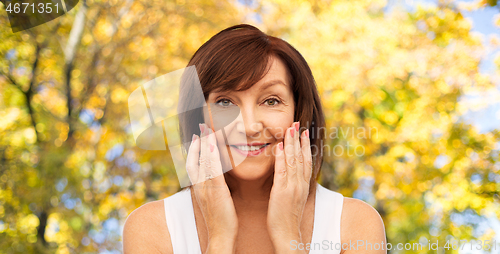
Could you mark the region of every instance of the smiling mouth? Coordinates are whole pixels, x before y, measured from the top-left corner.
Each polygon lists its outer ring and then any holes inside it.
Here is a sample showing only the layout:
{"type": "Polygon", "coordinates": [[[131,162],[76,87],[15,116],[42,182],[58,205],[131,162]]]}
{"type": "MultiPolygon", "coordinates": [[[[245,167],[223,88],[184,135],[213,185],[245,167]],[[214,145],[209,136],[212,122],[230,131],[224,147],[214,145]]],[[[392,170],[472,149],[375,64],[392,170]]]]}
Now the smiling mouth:
{"type": "Polygon", "coordinates": [[[265,143],[267,144],[259,145],[251,145],[253,146],[245,145],[229,145],[232,147],[245,152],[252,152],[260,150],[264,148],[269,145],[271,144],[269,143],[265,143]]]}
{"type": "Polygon", "coordinates": [[[264,152],[266,148],[271,144],[269,143],[258,143],[250,145],[246,144],[240,144],[230,145],[230,146],[234,151],[243,156],[247,157],[251,157],[256,156],[264,152]]]}

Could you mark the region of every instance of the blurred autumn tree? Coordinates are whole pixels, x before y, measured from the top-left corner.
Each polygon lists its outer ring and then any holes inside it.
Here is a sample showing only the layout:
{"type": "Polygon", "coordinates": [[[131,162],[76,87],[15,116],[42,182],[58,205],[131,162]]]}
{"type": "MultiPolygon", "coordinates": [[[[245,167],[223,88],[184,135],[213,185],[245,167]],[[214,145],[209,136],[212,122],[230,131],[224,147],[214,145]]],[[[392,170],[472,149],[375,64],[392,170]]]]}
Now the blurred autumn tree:
{"type": "Polygon", "coordinates": [[[279,6],[271,4],[264,22],[272,33],[278,33],[301,51],[311,64],[322,95],[327,117],[327,126],[337,128],[341,134],[328,133],[330,152],[325,158],[322,180],[323,184],[348,196],[359,195],[376,207],[383,217],[389,242],[397,243],[418,242],[422,239],[445,242],[450,235],[458,239],[477,238],[490,241],[496,234],[491,229],[478,236],[472,234],[473,223],[461,223],[451,218],[465,214],[500,218],[500,171],[499,148],[500,134],[498,130],[481,134],[473,127],[463,122],[460,116],[467,110],[458,101],[467,91],[485,91],[493,87],[489,76],[479,73],[480,54],[484,48],[479,38],[470,33],[471,25],[462,15],[453,3],[441,3],[435,8],[419,8],[411,14],[400,10],[384,11],[386,1],[340,1],[330,5],[319,2],[308,4],[301,2],[279,6]],[[292,17],[285,13],[295,13],[292,17]]]}
{"type": "MultiPolygon", "coordinates": [[[[196,49],[218,31],[231,25],[256,19],[264,31],[288,41],[300,51],[311,65],[323,100],[328,126],[337,128],[339,135],[330,136],[321,179],[324,185],[347,196],[357,196],[374,205],[384,218],[389,242],[417,242],[422,238],[443,240],[449,235],[462,239],[472,237],[473,223],[458,223],[450,218],[457,214],[467,213],[479,216],[499,216],[500,164],[498,149],[499,131],[480,133],[460,118],[467,109],[458,102],[470,90],[485,90],[493,87],[490,77],[479,72],[481,41],[470,32],[471,26],[452,2],[442,3],[436,8],[419,9],[411,13],[401,10],[386,11],[386,2],[381,0],[339,1],[292,1],[268,0],[260,2],[199,1],[83,1],[70,13],[44,25],[14,34],[9,30],[7,16],[3,8],[0,14],[0,152],[0,253],[90,253],[121,250],[121,228],[128,213],[146,202],[163,198],[177,191],[178,184],[171,160],[166,152],[148,152],[136,148],[130,131],[126,100],[130,92],[146,81],[185,66],[196,49]]],[[[492,239],[494,232],[487,230],[480,239],[492,239]]]]}
{"type": "Polygon", "coordinates": [[[0,132],[0,253],[91,253],[99,251],[121,249],[121,235],[120,226],[131,211],[148,201],[160,198],[177,191],[178,185],[168,154],[160,152],[147,152],[137,149],[128,128],[127,98],[131,91],[155,76],[185,67],[187,61],[201,43],[230,24],[240,23],[242,14],[234,4],[224,1],[139,1],[90,1],[81,1],[74,11],[58,19],[33,29],[13,34],[9,28],[7,16],[3,7],[0,16],[0,132]]]}

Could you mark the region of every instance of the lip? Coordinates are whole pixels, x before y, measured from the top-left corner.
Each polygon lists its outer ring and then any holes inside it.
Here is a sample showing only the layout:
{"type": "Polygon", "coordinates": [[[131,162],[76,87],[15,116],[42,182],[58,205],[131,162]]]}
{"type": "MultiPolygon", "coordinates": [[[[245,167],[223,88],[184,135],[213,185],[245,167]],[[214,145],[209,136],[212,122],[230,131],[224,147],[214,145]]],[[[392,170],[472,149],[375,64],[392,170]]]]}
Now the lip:
{"type": "Polygon", "coordinates": [[[252,143],[248,144],[236,144],[230,145],[230,148],[235,151],[244,156],[249,157],[256,156],[262,153],[266,148],[270,146],[270,143],[252,143]],[[249,145],[254,146],[267,145],[260,149],[253,151],[245,151],[241,150],[234,146],[251,146],[249,145]]]}
{"type": "Polygon", "coordinates": [[[250,143],[242,143],[232,144],[230,145],[239,146],[259,146],[267,144],[270,144],[268,143],[257,142],[254,142],[250,143]]]}

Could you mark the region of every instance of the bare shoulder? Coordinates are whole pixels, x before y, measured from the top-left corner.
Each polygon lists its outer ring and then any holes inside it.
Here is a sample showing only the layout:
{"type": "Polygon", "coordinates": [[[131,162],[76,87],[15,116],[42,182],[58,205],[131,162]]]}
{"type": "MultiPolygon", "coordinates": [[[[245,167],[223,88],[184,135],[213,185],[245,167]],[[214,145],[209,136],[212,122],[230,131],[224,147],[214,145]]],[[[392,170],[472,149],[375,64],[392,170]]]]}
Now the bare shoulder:
{"type": "Polygon", "coordinates": [[[127,217],[123,231],[123,253],[126,254],[152,253],[157,254],[168,254],[173,253],[165,217],[164,202],[162,199],[157,201],[149,202],[136,209],[127,217]]]}
{"type": "Polygon", "coordinates": [[[342,253],[386,253],[385,246],[386,240],[383,220],[377,210],[363,201],[357,199],[344,197],[344,200],[341,219],[341,239],[342,243],[348,243],[344,246],[350,245],[347,249],[342,251],[342,253]],[[355,243],[356,250],[351,243],[355,243]]]}

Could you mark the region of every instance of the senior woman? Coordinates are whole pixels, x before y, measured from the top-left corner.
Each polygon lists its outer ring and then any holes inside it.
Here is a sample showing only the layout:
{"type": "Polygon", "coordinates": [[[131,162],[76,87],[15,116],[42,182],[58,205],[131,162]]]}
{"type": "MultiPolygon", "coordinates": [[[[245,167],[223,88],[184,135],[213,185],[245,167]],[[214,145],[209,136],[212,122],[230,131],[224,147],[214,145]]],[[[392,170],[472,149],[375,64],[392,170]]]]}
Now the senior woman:
{"type": "MultiPolygon", "coordinates": [[[[195,117],[179,117],[182,136],[191,140],[186,147],[188,153],[186,167],[193,185],[165,199],[145,204],[130,214],[125,224],[123,234],[123,249],[125,254],[160,253],[188,254],[205,253],[385,253],[385,235],[383,223],[377,211],[362,201],[344,197],[339,193],[324,188],[316,182],[322,162],[325,120],[315,82],[308,64],[297,50],[281,39],[267,35],[251,25],[244,24],[230,27],[218,33],[199,48],[187,65],[196,67],[206,103],[212,106],[213,110],[238,107],[241,117],[224,127],[224,136],[214,128],[210,113],[205,108],[201,113],[203,121],[196,130],[192,128],[195,117]],[[231,161],[226,160],[225,151],[231,155],[231,161]],[[225,167],[232,168],[226,172],[225,167]]],[[[180,105],[183,100],[189,103],[186,95],[188,88],[181,88],[180,105]]]]}

